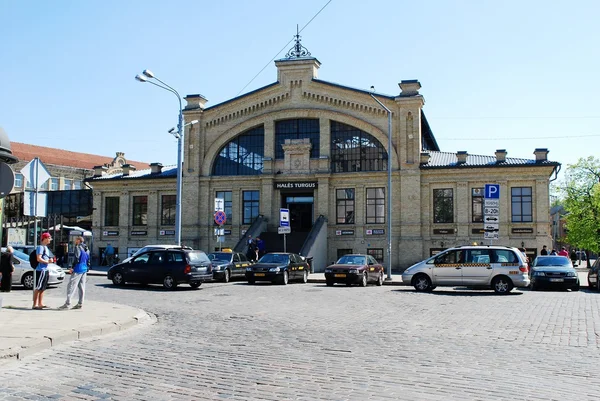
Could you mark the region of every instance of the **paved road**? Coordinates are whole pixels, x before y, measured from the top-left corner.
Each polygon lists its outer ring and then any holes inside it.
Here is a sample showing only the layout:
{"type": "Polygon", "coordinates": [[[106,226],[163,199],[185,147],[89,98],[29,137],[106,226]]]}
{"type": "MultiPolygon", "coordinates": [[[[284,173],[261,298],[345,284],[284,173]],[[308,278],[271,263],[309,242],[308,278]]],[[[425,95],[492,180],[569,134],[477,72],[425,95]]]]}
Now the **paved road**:
{"type": "Polygon", "coordinates": [[[497,296],[490,292],[439,288],[431,294],[418,294],[408,287],[327,287],[321,284],[294,284],[285,286],[210,283],[195,291],[185,286],[171,293],[157,287],[116,289],[99,276],[88,282],[90,299],[120,301],[157,315],[158,324],[133,328],[127,332],[57,347],[0,369],[0,400],[51,399],[84,400],[420,400],[597,400],[600,381],[600,295],[584,290],[577,293],[516,291],[509,296],[497,296]]]}

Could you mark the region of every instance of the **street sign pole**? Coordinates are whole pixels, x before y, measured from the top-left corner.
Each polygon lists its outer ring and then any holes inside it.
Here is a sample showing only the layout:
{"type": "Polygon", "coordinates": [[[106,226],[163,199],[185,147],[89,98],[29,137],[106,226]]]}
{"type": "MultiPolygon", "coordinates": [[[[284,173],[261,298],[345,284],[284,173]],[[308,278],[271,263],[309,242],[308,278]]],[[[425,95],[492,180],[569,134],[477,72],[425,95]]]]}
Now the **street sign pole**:
{"type": "Polygon", "coordinates": [[[287,253],[286,246],[286,234],[282,234],[284,235],[284,253],[287,253]]]}

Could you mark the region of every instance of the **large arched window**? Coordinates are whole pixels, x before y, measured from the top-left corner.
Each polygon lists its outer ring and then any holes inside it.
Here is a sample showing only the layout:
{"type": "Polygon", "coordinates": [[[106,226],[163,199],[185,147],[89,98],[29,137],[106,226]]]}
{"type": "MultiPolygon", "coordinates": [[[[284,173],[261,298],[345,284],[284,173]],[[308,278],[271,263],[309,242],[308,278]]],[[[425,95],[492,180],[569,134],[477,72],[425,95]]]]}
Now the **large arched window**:
{"type": "Polygon", "coordinates": [[[284,151],[282,146],[285,142],[286,139],[301,139],[308,138],[311,143],[310,158],[318,158],[320,154],[320,127],[318,119],[287,119],[289,120],[277,121],[275,125],[275,159],[284,159],[284,151]]]}
{"type": "Polygon", "coordinates": [[[257,175],[262,173],[263,168],[264,146],[264,126],[260,126],[247,131],[241,134],[228,143],[221,149],[217,158],[213,166],[213,175],[217,176],[230,175],[257,175]]]}
{"type": "Polygon", "coordinates": [[[385,149],[380,142],[371,135],[355,127],[335,121],[331,121],[331,146],[330,150],[331,156],[331,171],[333,172],[383,171],[387,169],[388,155],[385,149]]]}

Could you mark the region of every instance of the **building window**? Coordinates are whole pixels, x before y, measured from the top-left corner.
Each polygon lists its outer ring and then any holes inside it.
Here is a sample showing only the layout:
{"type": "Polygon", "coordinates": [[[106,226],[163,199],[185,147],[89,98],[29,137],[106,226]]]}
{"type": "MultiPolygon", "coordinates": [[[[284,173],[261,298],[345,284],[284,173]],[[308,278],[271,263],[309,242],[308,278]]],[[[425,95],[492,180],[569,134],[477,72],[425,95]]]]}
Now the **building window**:
{"type": "Polygon", "coordinates": [[[483,215],[484,193],[484,188],[472,188],[472,222],[483,222],[483,215]]]}
{"type": "Polygon", "coordinates": [[[303,139],[308,138],[312,146],[310,152],[310,158],[318,158],[320,154],[320,127],[318,119],[292,119],[275,122],[275,159],[284,159],[284,151],[282,145],[284,145],[286,139],[303,139]]]}
{"type": "Polygon", "coordinates": [[[21,188],[23,185],[23,175],[19,173],[16,173],[15,176],[14,187],[17,188],[21,188]]]}
{"type": "Polygon", "coordinates": [[[216,198],[224,200],[223,209],[226,215],[226,224],[232,224],[232,192],[230,191],[217,191],[216,194],[216,198]]]}
{"type": "Polygon", "coordinates": [[[337,224],[355,224],[355,189],[336,189],[336,214],[337,218],[336,220],[337,224]]]}
{"type": "Polygon", "coordinates": [[[338,260],[345,255],[354,253],[353,252],[353,249],[337,249],[337,258],[338,260]]]}
{"type": "Polygon", "coordinates": [[[371,135],[354,127],[335,121],[331,121],[331,143],[330,147],[331,159],[331,169],[333,173],[346,172],[371,171],[383,171],[387,170],[388,155],[383,145],[371,135]]]}
{"type": "Polygon", "coordinates": [[[133,202],[132,225],[137,226],[142,226],[147,224],[147,196],[133,196],[133,202]]]}
{"type": "Polygon", "coordinates": [[[105,213],[104,226],[119,226],[119,197],[105,197],[105,213]]]}
{"type": "Polygon", "coordinates": [[[533,222],[532,209],[532,187],[512,187],[511,190],[511,204],[512,222],[533,222]]]}
{"type": "Polygon", "coordinates": [[[82,181],[76,180],[74,180],[73,183],[73,189],[76,190],[81,190],[82,188],[82,181]]]}
{"type": "Polygon", "coordinates": [[[259,203],[260,199],[259,195],[259,191],[243,191],[243,224],[252,224],[258,215],[259,213],[259,203]]]}
{"type": "Polygon", "coordinates": [[[71,190],[73,186],[73,180],[69,179],[65,179],[64,182],[64,190],[71,190]]]}
{"type": "Polygon", "coordinates": [[[40,188],[47,191],[49,186],[49,181],[51,180],[46,180],[48,181],[44,182],[40,188]]]}
{"type": "Polygon", "coordinates": [[[53,191],[59,190],[59,179],[57,178],[50,178],[50,190],[53,191]]]}
{"type": "Polygon", "coordinates": [[[366,224],[374,224],[385,223],[385,188],[367,188],[366,193],[366,224]]]}
{"type": "Polygon", "coordinates": [[[176,195],[161,195],[161,225],[175,225],[176,207],[176,195]]]}
{"type": "Polygon", "coordinates": [[[384,261],[384,252],[383,248],[367,248],[367,255],[369,255],[373,257],[378,263],[382,264],[384,261]]]}
{"type": "Polygon", "coordinates": [[[434,189],[433,192],[434,223],[453,223],[453,189],[434,189]]]}
{"type": "Polygon", "coordinates": [[[33,189],[33,187],[32,182],[31,182],[28,180],[26,180],[25,188],[28,189],[33,189]]]}
{"type": "Polygon", "coordinates": [[[247,131],[235,138],[221,149],[213,167],[213,175],[219,176],[232,175],[257,175],[262,173],[263,168],[264,146],[264,127],[260,126],[247,131]]]}

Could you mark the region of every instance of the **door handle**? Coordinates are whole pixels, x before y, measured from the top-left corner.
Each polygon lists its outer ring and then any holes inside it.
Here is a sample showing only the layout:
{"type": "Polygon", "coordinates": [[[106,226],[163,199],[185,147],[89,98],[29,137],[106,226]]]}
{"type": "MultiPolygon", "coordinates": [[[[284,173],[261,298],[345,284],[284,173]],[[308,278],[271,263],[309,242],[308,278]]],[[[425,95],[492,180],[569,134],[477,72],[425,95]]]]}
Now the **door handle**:
{"type": "Polygon", "coordinates": [[[455,270],[459,270],[463,268],[460,267],[456,267],[455,270]]]}
{"type": "Polygon", "coordinates": [[[490,266],[489,266],[485,269],[491,270],[494,268],[490,266]]]}

